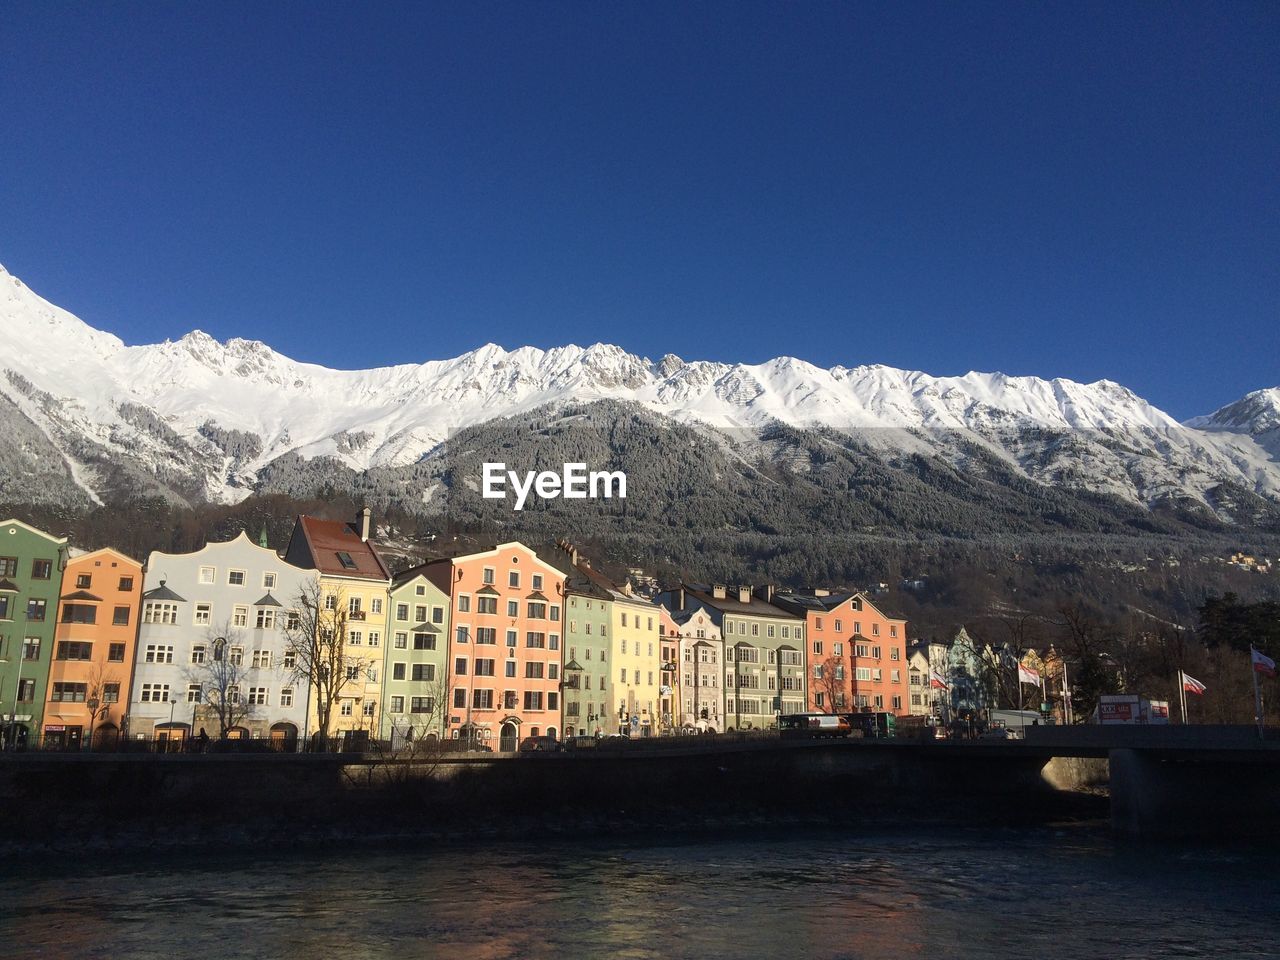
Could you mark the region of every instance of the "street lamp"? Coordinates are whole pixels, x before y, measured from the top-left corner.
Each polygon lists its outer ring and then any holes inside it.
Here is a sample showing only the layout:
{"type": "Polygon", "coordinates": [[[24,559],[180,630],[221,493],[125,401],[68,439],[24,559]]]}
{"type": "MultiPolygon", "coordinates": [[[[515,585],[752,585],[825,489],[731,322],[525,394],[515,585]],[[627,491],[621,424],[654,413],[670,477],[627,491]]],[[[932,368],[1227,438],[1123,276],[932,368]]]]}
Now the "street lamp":
{"type": "Polygon", "coordinates": [[[87,701],[86,705],[90,713],[90,722],[88,744],[89,751],[92,752],[93,748],[93,736],[96,723],[98,709],[100,705],[100,699],[96,696],[90,696],[87,701]]]}

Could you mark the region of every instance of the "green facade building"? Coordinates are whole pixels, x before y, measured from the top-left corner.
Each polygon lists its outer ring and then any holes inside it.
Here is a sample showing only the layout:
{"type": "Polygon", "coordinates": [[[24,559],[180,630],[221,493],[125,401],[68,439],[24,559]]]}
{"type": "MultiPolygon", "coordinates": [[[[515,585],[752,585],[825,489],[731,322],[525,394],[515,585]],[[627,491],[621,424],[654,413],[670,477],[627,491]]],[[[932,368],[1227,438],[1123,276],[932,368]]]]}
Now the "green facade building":
{"type": "Polygon", "coordinates": [[[388,641],[384,666],[383,713],[381,736],[395,745],[447,737],[449,712],[452,698],[447,667],[451,599],[425,576],[419,566],[393,578],[389,593],[388,641]]]}
{"type": "Polygon", "coordinates": [[[14,519],[0,523],[0,737],[5,745],[23,746],[37,735],[42,725],[62,580],[67,554],[67,539],[53,536],[14,519]]]}

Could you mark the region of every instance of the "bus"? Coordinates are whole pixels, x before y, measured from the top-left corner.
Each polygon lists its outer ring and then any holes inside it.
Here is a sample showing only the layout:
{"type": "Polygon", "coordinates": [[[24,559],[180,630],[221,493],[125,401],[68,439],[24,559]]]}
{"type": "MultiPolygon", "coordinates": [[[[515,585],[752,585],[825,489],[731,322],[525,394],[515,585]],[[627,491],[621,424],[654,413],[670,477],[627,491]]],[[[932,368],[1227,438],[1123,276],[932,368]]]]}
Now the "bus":
{"type": "Polygon", "coordinates": [[[894,714],[886,712],[866,712],[847,715],[847,720],[851,728],[859,733],[863,738],[894,738],[896,733],[896,718],[894,714]]]}
{"type": "Polygon", "coordinates": [[[779,718],[780,736],[785,739],[800,738],[837,738],[850,736],[851,730],[850,724],[844,716],[828,714],[786,714],[779,718]]]}

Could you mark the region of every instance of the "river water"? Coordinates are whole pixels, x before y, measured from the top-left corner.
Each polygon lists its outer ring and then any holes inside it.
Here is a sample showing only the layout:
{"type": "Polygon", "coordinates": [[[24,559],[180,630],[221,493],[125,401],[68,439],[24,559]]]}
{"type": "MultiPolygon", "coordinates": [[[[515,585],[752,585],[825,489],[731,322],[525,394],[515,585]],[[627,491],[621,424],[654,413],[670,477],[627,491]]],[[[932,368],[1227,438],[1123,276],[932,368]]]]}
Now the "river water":
{"type": "Polygon", "coordinates": [[[289,958],[498,960],[502,958],[914,958],[1246,958],[1279,956],[1280,861],[1275,852],[1121,844],[1102,828],[1074,826],[1000,831],[929,828],[872,832],[821,830],[675,842],[574,841],[366,850],[354,841],[335,841],[332,852],[188,853],[132,859],[12,858],[0,869],[0,958],[289,958]]]}

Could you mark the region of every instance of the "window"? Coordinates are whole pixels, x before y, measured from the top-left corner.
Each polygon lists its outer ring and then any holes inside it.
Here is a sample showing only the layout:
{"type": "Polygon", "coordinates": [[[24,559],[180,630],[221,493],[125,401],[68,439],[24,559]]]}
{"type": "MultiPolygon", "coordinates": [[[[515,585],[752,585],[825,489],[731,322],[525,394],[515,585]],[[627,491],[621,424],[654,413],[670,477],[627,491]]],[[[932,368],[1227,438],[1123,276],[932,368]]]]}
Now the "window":
{"type": "Polygon", "coordinates": [[[528,603],[528,617],[531,619],[546,619],[546,609],[547,605],[542,602],[532,601],[528,603]]]}
{"type": "Polygon", "coordinates": [[[293,707],[294,691],[292,687],[286,687],[281,689],[280,702],[280,707],[293,707]]]}
{"type": "Polygon", "coordinates": [[[397,649],[407,649],[407,632],[396,632],[394,635],[394,647],[397,649]]]}
{"type": "Polygon", "coordinates": [[[393,667],[392,680],[400,681],[406,679],[406,664],[402,662],[394,662],[393,667]]]}
{"type": "Polygon", "coordinates": [[[465,676],[467,673],[467,664],[468,662],[466,658],[455,658],[454,674],[460,676],[465,676]]]}
{"type": "Polygon", "coordinates": [[[340,715],[344,717],[351,717],[354,713],[354,702],[348,698],[341,701],[340,708],[340,715]]]}
{"type": "Polygon", "coordinates": [[[370,600],[370,609],[372,614],[381,615],[383,611],[383,599],[375,597],[370,600]]]}
{"type": "Polygon", "coordinates": [[[516,630],[510,629],[506,631],[506,647],[513,648],[518,645],[518,634],[516,630]]]}
{"type": "Polygon", "coordinates": [[[118,703],[120,694],[120,684],[116,682],[104,683],[102,687],[102,703],[118,703]]]}
{"type": "Polygon", "coordinates": [[[269,669],[272,664],[272,652],[269,650],[254,650],[252,664],[255,669],[269,669]]]}
{"type": "MultiPolygon", "coordinates": [[[[343,569],[353,569],[357,566],[349,552],[341,551],[337,551],[336,556],[340,564],[343,569]]],[[[349,712],[344,715],[351,715],[349,712]]]]}
{"type": "Polygon", "coordinates": [[[444,607],[436,605],[432,607],[431,616],[431,622],[436,625],[442,624],[444,617],[444,607]]]}
{"type": "Polygon", "coordinates": [[[111,643],[108,647],[108,662],[124,662],[126,647],[125,643],[111,643]]]}
{"type": "Polygon", "coordinates": [[[231,646],[229,650],[228,660],[229,664],[237,666],[242,665],[244,651],[243,646],[231,646]]]}
{"type": "Polygon", "coordinates": [[[87,685],[83,683],[55,682],[49,698],[51,702],[85,702],[87,690],[87,685]]]}
{"type": "Polygon", "coordinates": [[[17,573],[17,557],[0,557],[0,577],[16,577],[17,573]]]}
{"type": "Polygon", "coordinates": [[[198,583],[202,585],[210,585],[215,583],[216,575],[215,567],[210,566],[200,566],[198,574],[198,583]]]}
{"type": "Polygon", "coordinates": [[[490,567],[485,567],[483,570],[483,583],[487,585],[493,585],[495,581],[496,572],[494,568],[490,567]]]}
{"type": "Polygon", "coordinates": [[[33,703],[35,695],[35,678],[23,678],[18,685],[18,695],[17,700],[21,703],[33,703]]]}
{"type": "Polygon", "coordinates": [[[348,605],[349,615],[354,619],[363,619],[360,615],[362,611],[361,597],[354,596],[349,598],[348,605]]]}
{"type": "Polygon", "coordinates": [[[520,576],[519,572],[514,570],[509,572],[508,580],[510,588],[518,588],[520,585],[520,576]]]}
{"type": "MultiPolygon", "coordinates": [[[[435,664],[414,664],[412,670],[412,680],[419,682],[433,682],[435,679],[435,664]]],[[[477,661],[477,675],[492,675],[492,667],[493,661],[477,661]],[[481,669],[481,665],[487,663],[490,665],[487,674],[481,669]]]]}
{"type": "Polygon", "coordinates": [[[524,710],[543,710],[543,693],[540,691],[526,691],[524,694],[524,710]]]}
{"type": "Polygon", "coordinates": [[[414,650],[436,650],[436,639],[435,635],[424,633],[414,633],[414,650]]]}
{"type": "Polygon", "coordinates": [[[404,711],[404,697],[401,695],[394,695],[390,697],[390,704],[389,711],[393,714],[402,714],[404,711]]]}
{"type": "Polygon", "coordinates": [[[232,622],[235,627],[247,627],[248,623],[248,607],[239,605],[233,608],[233,613],[232,622]]]}
{"type": "Polygon", "coordinates": [[[519,616],[519,600],[507,600],[507,616],[511,618],[515,618],[519,616]]]}
{"type": "Polygon", "coordinates": [[[540,662],[527,662],[525,665],[525,678],[535,678],[540,679],[544,677],[544,664],[540,662]]]}
{"type": "Polygon", "coordinates": [[[890,625],[889,632],[889,636],[896,638],[898,634],[897,633],[897,625],[890,625]]]}
{"type": "Polygon", "coordinates": [[[497,598],[490,596],[482,596],[477,598],[477,613],[481,615],[496,615],[497,609],[497,598]]]}
{"type": "Polygon", "coordinates": [[[363,633],[360,631],[352,630],[348,632],[348,643],[351,645],[363,645],[363,633]]]}
{"type": "Polygon", "coordinates": [[[496,628],[481,627],[477,628],[475,641],[477,645],[496,645],[496,628]]]}
{"type": "Polygon", "coordinates": [[[188,683],[187,690],[186,702],[191,703],[200,703],[202,698],[202,683],[188,683]]]}
{"type": "Polygon", "coordinates": [[[255,624],[255,629],[274,629],[276,625],[276,610],[273,608],[267,608],[257,608],[255,624]]]}
{"type": "Polygon", "coordinates": [[[543,576],[540,574],[533,574],[531,578],[532,585],[532,589],[536,591],[542,590],[543,586],[543,576]]]}
{"type": "Polygon", "coordinates": [[[505,660],[504,669],[504,676],[514,678],[516,675],[516,661],[512,659],[505,660]]]}
{"type": "Polygon", "coordinates": [[[159,703],[168,702],[169,698],[169,684],[143,683],[140,700],[144,703],[159,703]]]}
{"type": "Polygon", "coordinates": [[[198,626],[206,626],[211,624],[211,603],[196,603],[194,609],[194,624],[198,626]]]}
{"type": "Polygon", "coordinates": [[[127,626],[130,622],[130,607],[126,606],[115,606],[113,610],[113,618],[112,622],[114,626],[127,626]]]}
{"type": "Polygon", "coordinates": [[[46,618],[47,601],[33,598],[27,600],[27,613],[26,620],[35,622],[43,622],[46,618]]]}
{"type": "Polygon", "coordinates": [[[90,604],[64,603],[62,607],[61,623],[96,624],[96,607],[90,604]]]}
{"type": "Polygon", "coordinates": [[[454,690],[453,704],[455,708],[466,708],[466,689],[459,688],[454,690]]]}
{"type": "Polygon", "coordinates": [[[264,589],[271,590],[275,588],[277,584],[277,575],[273,572],[264,572],[262,580],[262,585],[264,589]]]}
{"type": "Polygon", "coordinates": [[[814,640],[812,645],[813,653],[816,655],[821,655],[823,652],[823,641],[814,640]]]}
{"type": "Polygon", "coordinates": [[[371,647],[380,647],[380,632],[376,631],[370,631],[367,636],[367,645],[371,647]]]}
{"type": "Polygon", "coordinates": [[[426,590],[424,584],[416,584],[415,587],[415,595],[420,596],[425,596],[426,590]]]}
{"type": "Polygon", "coordinates": [[[0,595],[0,620],[11,620],[10,605],[10,599],[8,595],[0,595]]]}
{"type": "Polygon", "coordinates": [[[134,578],[131,576],[122,576],[119,578],[118,591],[121,592],[132,592],[134,585],[134,578]]]}
{"type": "Polygon", "coordinates": [[[283,655],[283,667],[291,670],[296,668],[297,660],[297,655],[295,650],[290,649],[285,651],[283,655]]]}
{"type": "Polygon", "coordinates": [[[843,656],[843,642],[835,642],[833,645],[833,655],[837,657],[843,656]]]}
{"type": "Polygon", "coordinates": [[[345,678],[349,681],[355,681],[360,679],[360,665],[347,665],[345,672],[345,678]]]}
{"type": "MultiPolygon", "coordinates": [[[[76,580],[76,589],[89,589],[92,584],[92,575],[87,573],[82,573],[77,575],[76,580]]],[[[40,563],[42,561],[35,561],[36,563],[40,563]]]]}
{"type": "Polygon", "coordinates": [[[149,601],[144,605],[143,616],[143,622],[149,624],[176,624],[178,609],[175,603],[156,601],[149,601]]]}
{"type": "Polygon", "coordinates": [[[424,605],[415,605],[414,610],[414,618],[415,622],[422,623],[426,621],[426,613],[427,607],[424,605]]]}
{"type": "Polygon", "coordinates": [[[409,617],[409,604],[405,603],[397,603],[395,610],[395,618],[399,621],[408,621],[409,617]]]}
{"type": "Polygon", "coordinates": [[[468,628],[459,625],[455,630],[455,643],[460,644],[467,644],[469,641],[469,635],[468,628]]]}
{"type": "Polygon", "coordinates": [[[465,594],[460,594],[457,599],[458,612],[462,613],[466,613],[470,612],[470,596],[465,594]]]}
{"type": "Polygon", "coordinates": [[[527,632],[526,637],[526,648],[532,648],[541,649],[545,648],[545,634],[538,632],[527,632]]]}
{"type": "MultiPolygon", "coordinates": [[[[881,659],[881,647],[877,646],[872,646],[872,658],[877,660],[881,659]]],[[[873,631],[874,634],[874,628],[873,631]]]]}
{"type": "Polygon", "coordinates": [[[890,649],[890,659],[893,661],[898,661],[900,658],[900,651],[898,647],[894,647],[890,649]]]}
{"type": "MultiPolygon", "coordinates": [[[[872,636],[879,636],[880,631],[878,623],[872,623],[872,636]]],[[[876,705],[881,705],[880,703],[876,705]]]]}
{"type": "Polygon", "coordinates": [[[472,699],[472,707],[475,709],[492,709],[494,700],[492,689],[474,689],[472,699]]]}
{"type": "Polygon", "coordinates": [[[234,586],[244,586],[246,582],[246,572],[243,570],[229,570],[228,575],[227,584],[234,586]]]}
{"type": "Polygon", "coordinates": [[[193,645],[190,657],[190,663],[198,665],[206,662],[206,646],[202,644],[193,645]]]}
{"type": "Polygon", "coordinates": [[[150,663],[160,663],[171,664],[173,661],[173,645],[163,645],[151,644],[146,646],[145,655],[145,662],[150,663]]]}
{"type": "MultiPolygon", "coordinates": [[[[434,697],[411,697],[411,712],[417,714],[431,714],[434,710],[434,697]]],[[[460,706],[465,706],[465,691],[454,691],[463,695],[464,701],[460,706]]],[[[460,705],[455,703],[455,707],[460,705]]]]}
{"type": "Polygon", "coordinates": [[[328,611],[332,611],[336,609],[336,596],[332,594],[327,594],[324,598],[324,609],[328,611]]]}
{"type": "Polygon", "coordinates": [[[759,636],[759,623],[751,623],[751,636],[755,637],[759,636]]]}
{"type": "Polygon", "coordinates": [[[251,705],[257,705],[266,706],[268,698],[268,687],[249,687],[248,703],[251,705]]]}

